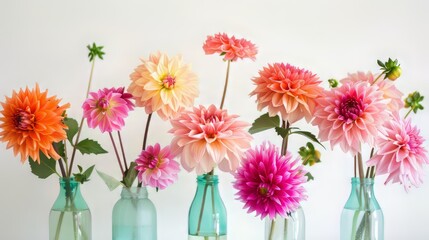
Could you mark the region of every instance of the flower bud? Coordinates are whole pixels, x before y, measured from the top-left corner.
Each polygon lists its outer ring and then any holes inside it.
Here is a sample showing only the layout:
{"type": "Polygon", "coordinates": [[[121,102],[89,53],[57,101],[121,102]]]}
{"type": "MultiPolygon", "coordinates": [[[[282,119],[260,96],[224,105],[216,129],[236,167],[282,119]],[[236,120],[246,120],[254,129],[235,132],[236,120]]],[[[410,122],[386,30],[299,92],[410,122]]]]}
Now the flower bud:
{"type": "Polygon", "coordinates": [[[395,80],[401,76],[402,71],[400,67],[401,66],[394,66],[387,74],[386,72],[386,77],[390,80],[394,81],[395,80]]]}

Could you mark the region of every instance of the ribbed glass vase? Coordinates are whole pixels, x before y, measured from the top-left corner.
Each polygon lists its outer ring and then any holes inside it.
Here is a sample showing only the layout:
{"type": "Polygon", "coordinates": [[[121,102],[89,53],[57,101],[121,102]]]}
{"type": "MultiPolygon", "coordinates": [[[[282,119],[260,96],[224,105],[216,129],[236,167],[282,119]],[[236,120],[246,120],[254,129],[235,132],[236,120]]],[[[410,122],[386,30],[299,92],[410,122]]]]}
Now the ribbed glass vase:
{"type": "Polygon", "coordinates": [[[295,211],[293,212],[286,218],[279,216],[276,219],[272,220],[270,218],[266,218],[265,223],[265,240],[305,240],[305,216],[302,207],[300,207],[295,211]]]}
{"type": "Polygon", "coordinates": [[[375,197],[373,186],[375,181],[371,178],[363,178],[362,181],[358,178],[352,178],[351,182],[352,184],[351,192],[342,212],[341,219],[341,228],[340,230],[341,240],[384,240],[384,220],[383,213],[375,197]]]}
{"type": "Polygon", "coordinates": [[[155,207],[151,200],[148,197],[148,193],[146,187],[135,187],[127,188],[124,187],[121,193],[121,197],[116,203],[113,209],[112,216],[112,240],[157,240],[157,216],[155,207]]]}
{"type": "Polygon", "coordinates": [[[91,240],[92,236],[91,229],[91,214],[87,205],[80,192],[80,183],[75,181],[74,178],[60,178],[60,192],[50,211],[49,224],[49,240],[91,240]]]}
{"type": "Polygon", "coordinates": [[[189,211],[188,222],[188,240],[227,240],[227,216],[226,209],[219,193],[218,186],[218,176],[216,175],[205,174],[197,177],[197,190],[189,211]]]}

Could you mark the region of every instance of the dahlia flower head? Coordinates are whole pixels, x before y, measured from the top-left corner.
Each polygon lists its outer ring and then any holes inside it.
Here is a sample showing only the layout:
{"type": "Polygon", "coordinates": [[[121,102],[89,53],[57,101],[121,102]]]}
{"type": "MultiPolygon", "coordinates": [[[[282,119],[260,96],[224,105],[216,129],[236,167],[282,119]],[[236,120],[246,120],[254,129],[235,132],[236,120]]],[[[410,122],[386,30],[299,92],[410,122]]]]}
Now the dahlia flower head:
{"type": "Polygon", "coordinates": [[[251,42],[243,38],[238,39],[234,36],[230,37],[225,33],[218,33],[213,36],[209,35],[203,45],[203,49],[207,55],[212,54],[218,54],[224,56],[223,60],[235,61],[239,59],[243,59],[248,58],[252,59],[253,61],[256,59],[256,55],[258,51],[256,46],[251,42]]]}
{"type": "Polygon", "coordinates": [[[277,147],[270,142],[266,142],[261,145],[247,151],[241,166],[237,171],[235,175],[236,180],[233,185],[237,192],[238,199],[244,203],[244,209],[248,208],[248,213],[256,212],[256,216],[260,216],[262,219],[267,216],[271,219],[275,219],[277,215],[284,217],[289,213],[293,212],[300,206],[300,202],[307,199],[306,191],[303,185],[306,181],[306,172],[303,167],[299,158],[293,160],[290,151],[285,155],[281,155],[277,147]]]}
{"type": "Polygon", "coordinates": [[[352,81],[345,83],[340,87],[325,91],[323,97],[319,98],[312,123],[319,128],[319,138],[323,141],[329,141],[332,149],[335,145],[339,145],[344,152],[349,152],[354,155],[361,150],[361,144],[366,143],[374,148],[375,140],[379,132],[378,131],[389,116],[388,112],[386,111],[387,107],[386,99],[383,98],[383,92],[379,90],[379,87],[375,85],[371,86],[368,82],[358,82],[352,81]]]}
{"type": "Polygon", "coordinates": [[[39,154],[42,153],[48,158],[52,158],[56,160],[61,159],[53,147],[53,143],[59,142],[67,138],[66,131],[67,127],[63,122],[65,110],[70,107],[69,103],[60,106],[61,99],[57,99],[56,96],[48,96],[48,91],[41,92],[37,83],[34,89],[25,88],[25,90],[21,89],[17,92],[14,90],[11,97],[6,97],[6,102],[0,102],[2,108],[0,120],[0,141],[7,142],[7,149],[12,148],[15,156],[20,154],[22,164],[29,157],[40,164],[39,154]]]}
{"type": "MultiPolygon", "coordinates": [[[[403,95],[401,91],[397,89],[393,81],[389,81],[380,79],[375,83],[383,93],[383,98],[388,101],[387,105],[387,109],[391,112],[396,112],[404,107],[404,103],[402,99],[403,95]]],[[[349,74],[347,75],[349,76],[339,81],[343,84],[349,82],[367,82],[372,85],[375,79],[376,79],[372,72],[366,72],[368,73],[361,72],[349,74]]]]}
{"type": "Polygon", "coordinates": [[[229,115],[226,110],[219,109],[215,106],[211,105],[207,108],[201,106],[195,107],[189,111],[184,111],[176,118],[171,120],[172,128],[169,132],[174,135],[171,146],[173,153],[179,153],[182,166],[189,172],[195,169],[198,175],[212,171],[215,166],[218,166],[220,170],[227,172],[233,172],[237,169],[245,151],[249,148],[252,137],[246,129],[250,124],[238,120],[238,115],[229,115]]]}
{"type": "Polygon", "coordinates": [[[256,87],[249,95],[256,96],[257,107],[260,112],[264,107],[268,109],[269,116],[273,116],[280,115],[284,121],[288,121],[289,123],[293,123],[305,117],[307,122],[311,121],[315,109],[316,103],[323,92],[323,89],[320,85],[321,82],[317,76],[308,70],[298,68],[289,64],[279,63],[270,64],[259,71],[259,76],[252,79],[256,87]]]}
{"type": "Polygon", "coordinates": [[[132,94],[136,102],[136,106],[140,107],[144,107],[147,114],[155,112],[164,120],[173,118],[186,108],[192,107],[195,99],[199,94],[197,76],[191,70],[191,65],[184,64],[181,56],[175,56],[170,58],[164,53],[159,53],[151,54],[147,60],[142,60],[142,64],[138,66],[130,76],[131,82],[127,91],[132,94]]]}
{"type": "Polygon", "coordinates": [[[381,133],[377,139],[377,153],[366,163],[371,166],[376,166],[376,175],[388,174],[385,184],[390,182],[403,184],[406,191],[408,191],[412,186],[419,187],[423,182],[423,166],[429,163],[427,152],[423,146],[424,140],[420,133],[419,129],[411,124],[410,118],[403,120],[398,113],[394,113],[390,121],[386,121],[380,131],[381,133]]]}
{"type": "Polygon", "coordinates": [[[120,131],[123,126],[125,125],[124,118],[128,116],[129,111],[133,110],[134,105],[131,101],[132,95],[128,93],[124,93],[124,88],[122,87],[120,88],[107,88],[101,89],[96,92],[90,92],[88,97],[85,101],[82,106],[83,110],[83,115],[87,120],[88,126],[91,128],[99,128],[103,133],[105,132],[120,131]]]}
{"type": "Polygon", "coordinates": [[[161,189],[164,189],[168,186],[175,182],[178,178],[178,173],[180,170],[179,163],[174,160],[175,155],[171,151],[169,145],[161,149],[160,145],[158,143],[153,146],[149,146],[144,150],[141,153],[136,161],[137,166],[135,168],[138,172],[138,178],[145,186],[149,186],[161,189]]]}

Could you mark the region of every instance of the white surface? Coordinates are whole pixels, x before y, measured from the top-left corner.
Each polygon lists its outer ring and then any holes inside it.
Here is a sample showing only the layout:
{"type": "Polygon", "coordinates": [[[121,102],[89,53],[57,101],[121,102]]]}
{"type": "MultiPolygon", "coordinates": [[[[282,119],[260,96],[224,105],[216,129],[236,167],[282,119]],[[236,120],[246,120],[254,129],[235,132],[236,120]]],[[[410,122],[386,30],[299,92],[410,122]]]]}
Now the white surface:
{"type": "MultiPolygon", "coordinates": [[[[248,95],[253,88],[250,80],[265,64],[281,61],[309,69],[324,79],[344,77],[347,72],[377,70],[375,59],[399,58],[403,68],[403,76],[396,84],[406,93],[416,89],[428,97],[427,57],[429,53],[428,15],[429,1],[226,1],[205,1],[201,0],[183,1],[66,1],[40,0],[36,1],[2,0],[0,6],[0,102],[15,89],[38,82],[43,89],[48,88],[50,94],[55,94],[72,104],[69,114],[79,119],[90,66],[87,60],[86,45],[93,42],[104,45],[106,53],[105,60],[96,62],[93,88],[129,85],[129,75],[138,64],[140,57],[146,58],[152,51],[161,50],[171,55],[182,53],[185,61],[191,63],[201,82],[201,94],[196,104],[219,104],[226,66],[218,56],[206,56],[201,47],[207,36],[219,32],[225,32],[249,39],[260,48],[255,63],[248,60],[232,63],[226,108],[250,122],[260,115],[254,102],[248,95]]],[[[31,174],[28,164],[21,165],[18,158],[13,156],[12,151],[6,151],[4,142],[0,147],[0,178],[2,185],[0,200],[0,239],[48,239],[48,212],[58,193],[57,179],[40,180],[31,174]]],[[[307,239],[339,239],[339,215],[349,193],[352,158],[337,149],[333,151],[322,151],[323,163],[311,169],[316,180],[307,185],[309,199],[302,204],[306,215],[307,239]]],[[[429,183],[406,194],[400,185],[382,186],[386,177],[377,177],[376,194],[385,214],[385,235],[388,240],[410,239],[420,240],[429,238],[429,229],[427,225],[429,190],[429,183]]],[[[159,240],[186,239],[187,223],[187,212],[195,191],[195,174],[182,171],[178,182],[167,190],[156,193],[152,190],[149,195],[157,206],[159,240]]],[[[243,204],[235,200],[230,175],[220,172],[220,190],[228,210],[228,240],[263,239],[264,226],[260,220],[242,210],[243,204]]],[[[83,186],[82,191],[91,209],[93,217],[93,240],[111,239],[111,211],[120,191],[109,192],[98,176],[94,175],[91,181],[83,186]]],[[[142,109],[132,113],[123,132],[129,159],[136,157],[141,143],[145,116],[142,109]]],[[[113,153],[108,155],[79,157],[78,163],[87,166],[96,163],[98,169],[120,177],[113,153]]],[[[165,132],[171,127],[156,116],[150,130],[149,143],[168,144],[172,136],[165,132]]],[[[413,120],[420,125],[425,138],[429,140],[429,111],[425,110],[413,120]]],[[[82,135],[98,139],[108,150],[113,151],[107,137],[85,127],[82,135]]],[[[306,140],[295,136],[290,143],[290,149],[296,151],[306,140]]],[[[268,133],[255,135],[255,144],[276,136],[268,133]]],[[[427,98],[423,104],[429,108],[427,98]]]]}

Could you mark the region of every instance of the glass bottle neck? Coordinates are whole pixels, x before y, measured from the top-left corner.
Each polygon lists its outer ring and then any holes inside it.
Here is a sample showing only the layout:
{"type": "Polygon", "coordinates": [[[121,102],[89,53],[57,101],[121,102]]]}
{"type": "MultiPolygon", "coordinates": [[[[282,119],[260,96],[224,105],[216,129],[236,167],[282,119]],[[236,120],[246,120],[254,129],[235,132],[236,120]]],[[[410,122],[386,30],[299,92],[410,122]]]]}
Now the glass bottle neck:
{"type": "Polygon", "coordinates": [[[346,208],[352,209],[369,210],[373,210],[380,209],[379,205],[374,194],[374,179],[370,178],[363,178],[362,180],[359,178],[352,178],[351,181],[352,186],[350,195],[345,207],[346,208]]]}
{"type": "Polygon", "coordinates": [[[121,198],[128,198],[141,199],[148,198],[148,192],[146,187],[133,187],[129,188],[123,187],[121,193],[121,198]]]}
{"type": "Polygon", "coordinates": [[[215,195],[218,195],[218,177],[217,175],[203,174],[204,175],[199,175],[197,178],[197,192],[202,191],[209,186],[215,191],[215,195]]]}

